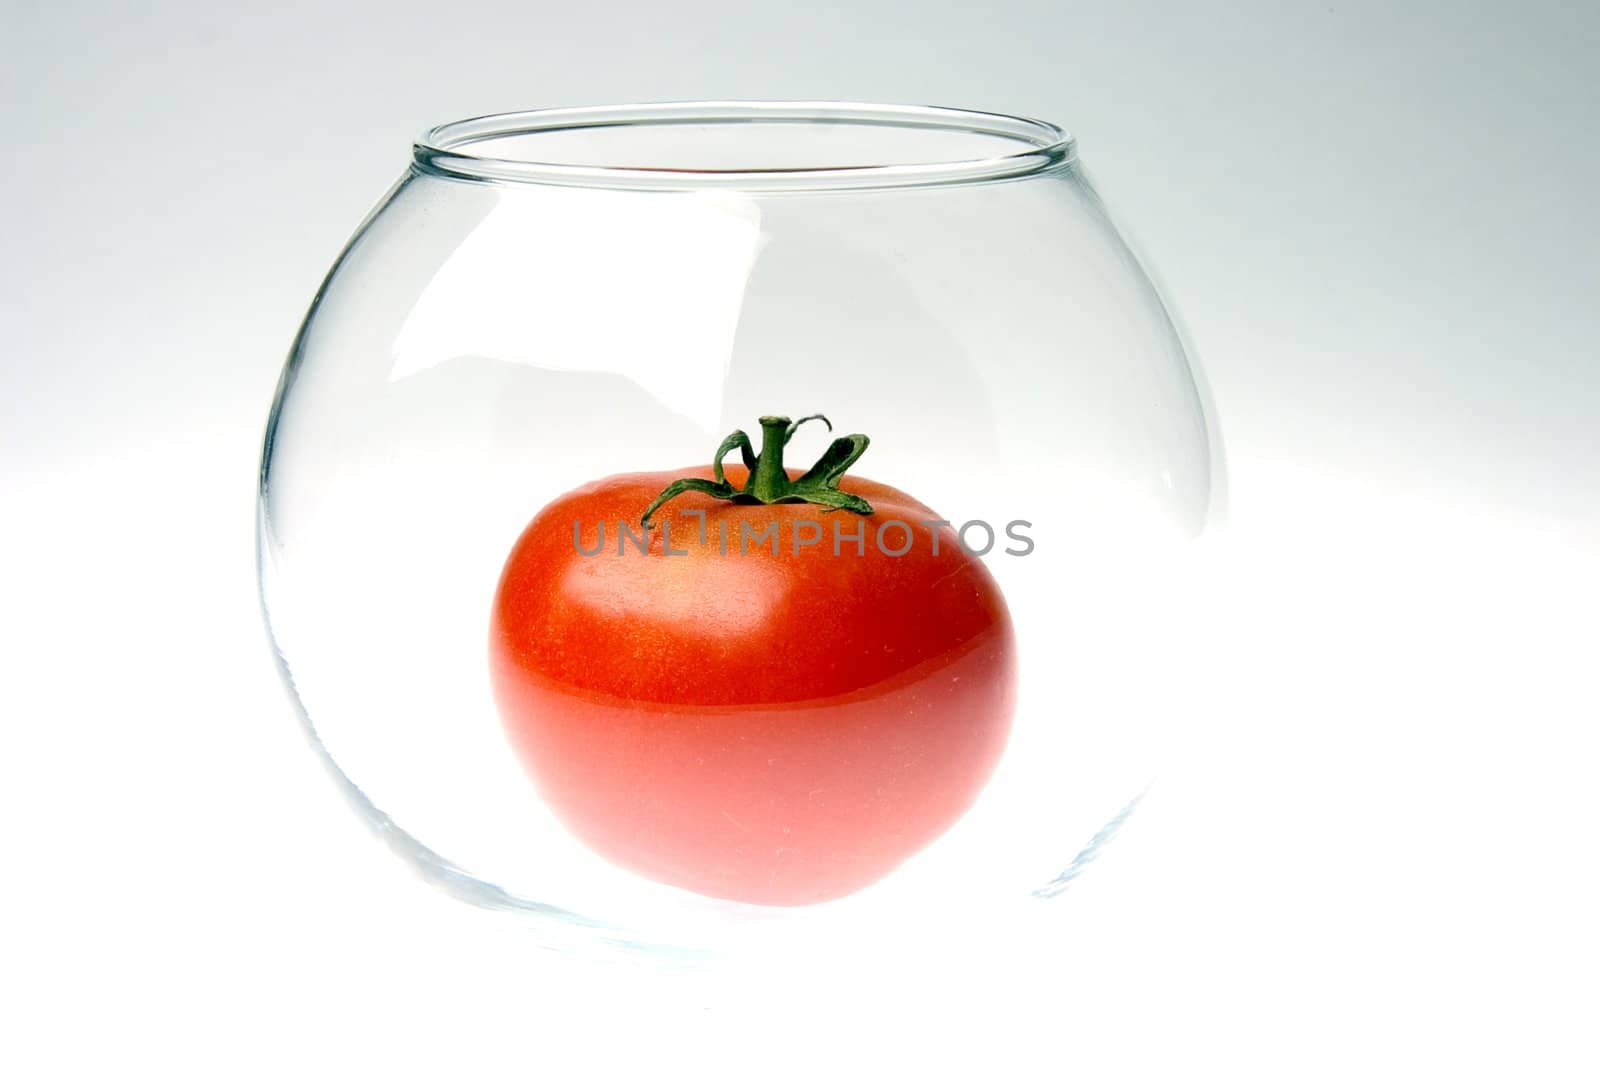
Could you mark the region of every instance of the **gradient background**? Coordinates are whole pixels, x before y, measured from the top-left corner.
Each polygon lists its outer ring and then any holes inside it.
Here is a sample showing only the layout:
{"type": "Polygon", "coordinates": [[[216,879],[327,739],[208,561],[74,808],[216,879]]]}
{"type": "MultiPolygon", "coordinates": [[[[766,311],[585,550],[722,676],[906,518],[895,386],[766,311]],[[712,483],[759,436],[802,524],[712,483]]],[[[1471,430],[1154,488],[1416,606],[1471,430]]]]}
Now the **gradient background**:
{"type": "Polygon", "coordinates": [[[1600,180],[1600,9],[1561,4],[609,4],[605,6],[463,3],[4,4],[0,106],[6,140],[0,448],[0,647],[5,649],[0,785],[7,842],[0,978],[10,1010],[0,1044],[17,1063],[125,1058],[135,1048],[174,1062],[473,1059],[548,1062],[1170,1062],[1592,1062],[1600,1054],[1596,743],[1600,504],[1600,228],[1593,202],[1600,180]],[[568,104],[742,96],[937,103],[1037,115],[1073,129],[1090,173],[1162,277],[1209,377],[1230,459],[1232,521],[1219,542],[1216,628],[1200,636],[1215,671],[1196,687],[1194,758],[1163,781],[1133,827],[1070,895],[1071,950],[1053,965],[868,990],[850,972],[711,994],[660,976],[588,970],[531,949],[499,924],[408,879],[343,809],[304,746],[272,670],[253,601],[253,466],[279,366],[315,286],[359,220],[406,165],[410,138],[432,123],[486,112],[568,104]]]}

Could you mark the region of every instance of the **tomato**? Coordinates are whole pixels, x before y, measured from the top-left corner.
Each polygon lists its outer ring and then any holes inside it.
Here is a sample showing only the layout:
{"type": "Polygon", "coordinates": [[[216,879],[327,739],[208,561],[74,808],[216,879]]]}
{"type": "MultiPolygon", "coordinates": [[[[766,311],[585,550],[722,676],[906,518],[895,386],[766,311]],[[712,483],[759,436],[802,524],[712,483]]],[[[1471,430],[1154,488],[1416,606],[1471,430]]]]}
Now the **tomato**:
{"type": "Polygon", "coordinates": [[[614,476],[574,489],[535,515],[509,554],[494,601],[490,654],[493,685],[507,736],[551,809],[573,834],[600,855],[643,876],[715,897],[761,904],[802,905],[846,896],[884,877],[947,830],[970,807],[1001,754],[1009,730],[1015,691],[1015,644],[1005,600],[982,560],[966,553],[932,510],[896,488],[842,473],[866,448],[866,437],[841,438],[806,475],[781,466],[782,447],[800,424],[764,417],[764,448],[758,461],[741,433],[729,436],[712,467],[614,476]],[[724,477],[722,456],[737,446],[753,473],[742,491],[724,477]]]}

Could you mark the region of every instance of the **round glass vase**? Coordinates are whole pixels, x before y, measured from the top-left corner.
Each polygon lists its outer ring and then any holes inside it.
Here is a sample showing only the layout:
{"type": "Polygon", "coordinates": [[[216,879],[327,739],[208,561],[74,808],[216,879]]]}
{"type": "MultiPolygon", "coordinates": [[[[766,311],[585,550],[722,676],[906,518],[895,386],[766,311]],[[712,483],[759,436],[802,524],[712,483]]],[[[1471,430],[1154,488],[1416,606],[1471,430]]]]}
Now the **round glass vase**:
{"type": "Polygon", "coordinates": [[[418,141],[410,167],[352,238],[317,294],[284,370],[263,447],[259,517],[260,584],[274,650],[315,745],[364,817],[415,867],[467,900],[524,913],[553,945],[718,953],[751,946],[891,945],[975,917],[1034,923],[1137,803],[1187,698],[1183,664],[1195,543],[1220,504],[1221,461],[1200,378],[1163,301],[1081,169],[1071,137],[1050,123],[953,109],[816,103],[705,103],[530,111],[445,124],[418,141]]]}

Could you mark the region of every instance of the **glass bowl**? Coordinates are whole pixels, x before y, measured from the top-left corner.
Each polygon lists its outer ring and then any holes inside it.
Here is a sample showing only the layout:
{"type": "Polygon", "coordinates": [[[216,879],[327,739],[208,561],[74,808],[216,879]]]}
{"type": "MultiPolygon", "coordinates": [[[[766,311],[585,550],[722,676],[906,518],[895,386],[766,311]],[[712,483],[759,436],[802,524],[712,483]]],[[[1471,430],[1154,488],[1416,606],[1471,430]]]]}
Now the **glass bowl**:
{"type": "Polygon", "coordinates": [[[259,561],[263,603],[282,672],[316,747],[364,817],[418,870],[469,901],[523,913],[552,945],[716,954],[754,946],[865,947],[1040,916],[1128,814],[1149,782],[1187,696],[1182,663],[1195,543],[1219,506],[1221,462],[1202,386],[1168,310],[1083,172],[1068,134],[1042,121],[942,108],[820,103],[704,103],[529,111],[441,125],[416,143],[411,166],[354,235],[317,294],[287,361],[266,433],[259,486],[259,561]]]}

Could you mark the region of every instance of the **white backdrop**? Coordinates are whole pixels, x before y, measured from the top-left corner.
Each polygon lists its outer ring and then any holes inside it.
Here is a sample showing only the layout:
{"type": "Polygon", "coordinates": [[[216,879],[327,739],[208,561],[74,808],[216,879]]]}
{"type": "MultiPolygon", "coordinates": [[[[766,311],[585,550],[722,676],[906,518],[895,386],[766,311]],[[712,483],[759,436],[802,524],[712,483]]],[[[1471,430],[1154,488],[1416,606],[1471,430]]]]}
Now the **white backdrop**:
{"type": "Polygon", "coordinates": [[[1599,948],[1594,605],[1600,601],[1600,395],[1595,51],[1600,15],[1563,4],[1128,4],[550,5],[12,3],[3,10],[4,205],[0,578],[6,878],[0,884],[1,1049],[12,1062],[253,1061],[740,1062],[1595,1062],[1599,948]],[[710,97],[841,98],[947,104],[1039,115],[1074,129],[1088,167],[1163,276],[1209,373],[1231,459],[1233,522],[1218,542],[1214,623],[1195,637],[1209,666],[1194,688],[1194,749],[1066,900],[1069,953],[994,975],[928,973],[921,985],[884,988],[850,969],[731,990],[675,975],[590,967],[534,950],[518,930],[416,884],[349,816],[303,744],[272,670],[254,605],[252,471],[277,369],[311,293],[352,228],[407,162],[410,136],[447,118],[530,106],[710,97]]]}

